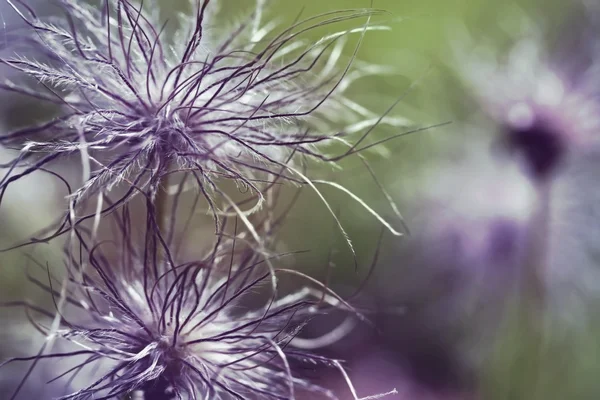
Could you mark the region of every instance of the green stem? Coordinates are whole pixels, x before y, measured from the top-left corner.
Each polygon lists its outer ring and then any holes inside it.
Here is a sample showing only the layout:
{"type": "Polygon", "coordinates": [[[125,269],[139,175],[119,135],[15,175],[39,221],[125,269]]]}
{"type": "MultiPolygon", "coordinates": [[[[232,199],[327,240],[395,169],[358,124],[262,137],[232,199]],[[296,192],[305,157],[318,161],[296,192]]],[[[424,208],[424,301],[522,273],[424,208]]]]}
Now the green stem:
{"type": "Polygon", "coordinates": [[[537,188],[537,208],[530,222],[530,229],[524,262],[523,278],[520,284],[520,290],[519,297],[520,301],[519,324],[522,329],[522,355],[526,361],[524,366],[527,371],[525,375],[532,392],[529,398],[533,399],[537,398],[540,381],[540,374],[543,367],[545,343],[545,330],[547,311],[547,287],[546,282],[548,262],[549,237],[551,217],[551,181],[538,184],[537,188]]]}

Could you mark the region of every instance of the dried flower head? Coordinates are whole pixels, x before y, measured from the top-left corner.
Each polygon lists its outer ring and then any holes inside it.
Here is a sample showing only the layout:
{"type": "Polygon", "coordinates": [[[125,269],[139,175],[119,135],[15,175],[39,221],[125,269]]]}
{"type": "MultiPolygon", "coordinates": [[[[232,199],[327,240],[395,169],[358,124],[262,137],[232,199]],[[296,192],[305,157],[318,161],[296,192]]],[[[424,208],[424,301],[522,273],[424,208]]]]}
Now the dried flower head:
{"type": "Polygon", "coordinates": [[[73,207],[89,193],[108,190],[125,181],[129,188],[118,202],[123,202],[135,192],[131,185],[143,188],[153,196],[166,176],[176,170],[193,171],[204,196],[222,193],[217,184],[217,178],[230,179],[254,192],[260,208],[264,192],[280,179],[313,186],[304,172],[304,158],[332,161],[358,151],[358,143],[340,157],[326,156],[323,146],[334,142],[348,145],[342,134],[361,129],[373,114],[344,97],[343,92],[356,79],[369,73],[369,68],[349,70],[353,57],[339,69],[342,48],[348,35],[354,33],[361,35],[370,29],[368,19],[376,10],[363,9],[332,12],[298,21],[277,32],[277,24],[262,22],[266,1],[258,1],[253,14],[229,30],[218,30],[207,14],[219,1],[193,1],[194,16],[181,18],[175,37],[169,41],[157,12],[148,12],[142,5],[126,0],[105,0],[92,3],[64,0],[58,2],[65,15],[42,22],[24,0],[6,0],[28,24],[30,34],[24,35],[19,31],[7,32],[13,56],[2,58],[1,62],[35,79],[43,90],[29,88],[14,82],[2,82],[0,88],[59,106],[63,110],[60,116],[37,126],[28,127],[0,136],[0,145],[21,150],[19,155],[4,166],[8,171],[0,181],[0,201],[9,184],[37,171],[44,170],[57,160],[74,154],[82,157],[83,186],[70,192],[73,207]],[[368,20],[363,27],[328,34],[316,42],[306,40],[306,33],[337,23],[360,18],[368,20]],[[23,55],[22,48],[36,51],[36,58],[23,55]]]}
{"type": "Polygon", "coordinates": [[[533,33],[518,41],[505,59],[499,61],[492,58],[474,57],[466,71],[467,78],[472,84],[487,113],[497,120],[504,133],[503,141],[507,149],[516,155],[532,178],[537,181],[545,181],[555,173],[571,150],[588,146],[595,141],[596,133],[600,127],[600,107],[594,94],[595,85],[590,85],[595,70],[589,66],[579,67],[576,74],[570,73],[572,66],[547,54],[542,39],[533,33]]]}
{"type": "MultiPolygon", "coordinates": [[[[501,276],[509,273],[512,265],[518,263],[530,219],[535,210],[536,200],[535,190],[527,178],[513,165],[496,161],[488,156],[465,157],[458,163],[446,163],[433,169],[425,180],[429,183],[424,193],[417,197],[419,204],[417,208],[419,232],[415,234],[414,242],[423,242],[423,247],[428,249],[425,256],[432,265],[438,265],[445,269],[459,268],[455,272],[468,279],[480,280],[482,276],[489,274],[501,276]],[[461,191],[456,191],[457,184],[461,187],[461,191]]],[[[498,283],[496,279],[488,279],[490,284],[498,283]]]]}
{"type": "Polygon", "coordinates": [[[536,210],[536,192],[530,180],[515,163],[497,160],[484,150],[490,144],[486,141],[485,145],[470,143],[469,152],[462,152],[458,160],[453,158],[428,169],[418,180],[423,184],[413,194],[412,205],[405,205],[412,216],[413,231],[411,237],[398,244],[389,263],[395,266],[381,271],[379,296],[384,296],[383,304],[391,303],[404,305],[406,315],[400,318],[396,334],[390,341],[415,360],[416,371],[424,378],[435,377],[437,372],[454,384],[481,365],[481,360],[487,356],[490,344],[497,336],[506,308],[519,286],[526,267],[524,260],[532,228],[531,220],[536,210]],[[449,351],[416,350],[429,345],[449,351]],[[441,356],[433,362],[436,368],[427,367],[433,356],[441,356]],[[435,332],[433,340],[422,339],[435,332]]]}
{"type": "MultiPolygon", "coordinates": [[[[94,242],[93,233],[81,228],[72,231],[78,239],[77,251],[68,251],[67,275],[64,283],[47,269],[47,283],[31,275],[31,281],[51,295],[56,310],[51,311],[28,303],[14,302],[9,306],[23,306],[33,325],[47,340],[37,356],[12,358],[5,363],[5,367],[17,362],[31,362],[26,378],[32,370],[48,362],[52,362],[53,380],[73,389],[59,399],[105,399],[142,398],[148,400],[171,399],[293,399],[303,393],[310,398],[337,398],[335,394],[299,374],[297,366],[314,368],[318,365],[336,368],[347,378],[340,362],[302,349],[315,348],[337,340],[352,329],[357,314],[351,306],[329,289],[305,276],[309,285],[287,295],[271,294],[261,297],[279,275],[304,276],[299,272],[271,266],[283,255],[265,256],[245,243],[245,234],[236,232],[233,238],[220,237],[207,256],[199,261],[175,263],[176,252],[164,245],[163,236],[155,232],[145,236],[145,245],[140,248],[135,245],[135,231],[128,205],[114,215],[117,232],[110,241],[94,242]],[[313,317],[337,309],[348,313],[348,319],[323,338],[301,339],[295,337],[313,317]]],[[[353,397],[359,398],[348,380],[353,397]]],[[[18,389],[11,398],[16,399],[18,389]]]]}
{"type": "Polygon", "coordinates": [[[528,223],[527,239],[522,241],[525,248],[521,268],[524,272],[522,302],[532,313],[527,319],[547,328],[549,320],[557,318],[564,329],[566,323],[581,327],[589,318],[588,304],[597,298],[598,288],[593,277],[596,273],[595,246],[588,239],[597,237],[594,220],[596,192],[588,175],[588,170],[593,172],[598,149],[597,135],[600,130],[600,105],[598,97],[600,59],[597,44],[593,39],[597,33],[597,14],[591,6],[586,12],[571,15],[561,27],[551,26],[524,21],[513,40],[513,46],[505,56],[493,56],[483,57],[481,53],[470,55],[465,77],[473,86],[486,111],[500,126],[503,141],[522,163],[534,188],[534,203],[528,223]]]}

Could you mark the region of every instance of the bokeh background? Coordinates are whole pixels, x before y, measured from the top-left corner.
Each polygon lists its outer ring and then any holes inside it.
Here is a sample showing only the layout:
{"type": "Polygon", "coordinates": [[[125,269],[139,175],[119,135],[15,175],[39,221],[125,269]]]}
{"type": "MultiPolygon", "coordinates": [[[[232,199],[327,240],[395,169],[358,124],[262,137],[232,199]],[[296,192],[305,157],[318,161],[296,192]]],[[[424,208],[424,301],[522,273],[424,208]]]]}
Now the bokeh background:
{"type": "MultiPolygon", "coordinates": [[[[406,233],[399,238],[385,233],[380,240],[381,226],[371,215],[339,193],[324,189],[357,248],[358,271],[332,219],[315,195],[306,190],[289,217],[281,239],[290,248],[312,250],[297,260],[295,267],[323,279],[323,264],[333,264],[332,288],[348,294],[365,279],[374,255],[378,252],[377,265],[356,302],[367,310],[376,328],[363,328],[329,351],[335,356],[348,359],[350,375],[363,395],[397,389],[402,400],[453,399],[600,399],[598,339],[600,332],[597,292],[600,287],[599,269],[597,172],[600,160],[593,151],[569,161],[557,179],[557,188],[553,193],[553,223],[549,226],[554,244],[547,305],[534,311],[543,317],[531,327],[523,313],[527,296],[515,292],[512,282],[518,274],[514,257],[524,242],[519,224],[532,200],[532,189],[515,163],[496,157],[494,142],[503,131],[477,95],[477,82],[469,80],[475,55],[486,54],[501,61],[521,39],[533,37],[536,48],[562,59],[593,63],[594,21],[592,9],[577,1],[545,0],[496,1],[482,0],[373,0],[274,0],[266,18],[278,18],[284,25],[301,13],[306,16],[342,8],[374,7],[388,11],[372,21],[388,28],[367,33],[358,53],[358,61],[386,67],[384,72],[359,80],[351,94],[376,115],[381,115],[397,100],[402,99],[389,115],[407,121],[405,128],[380,124],[369,138],[373,141],[417,128],[426,128],[388,142],[365,153],[378,179],[403,214],[408,230],[392,217],[391,207],[359,160],[344,161],[342,170],[322,169],[321,174],[343,184],[406,233]],[[486,246],[497,246],[499,256],[490,257],[486,246]]],[[[53,213],[60,205],[60,190],[43,177],[35,177],[8,192],[7,205],[0,208],[0,242],[4,246],[29,235],[53,219],[53,213]]],[[[26,253],[60,266],[61,253],[50,245],[0,254],[0,299],[36,296],[26,283],[22,266],[27,262],[26,253]]],[[[0,126],[10,129],[54,112],[2,92],[0,96],[0,126]]],[[[241,17],[253,2],[249,0],[224,0],[218,19],[224,23],[241,17]]],[[[26,325],[26,319],[5,312],[2,322],[13,334],[26,325]]],[[[20,23],[1,0],[0,27],[20,23]]],[[[164,16],[186,7],[187,0],[164,0],[164,16]]],[[[12,346],[8,337],[0,341],[0,355],[12,346]]],[[[332,375],[329,386],[342,388],[344,384],[332,375]]],[[[350,57],[353,47],[348,45],[345,57],[350,57]]],[[[43,1],[37,2],[41,9],[47,8],[43,1]]]]}

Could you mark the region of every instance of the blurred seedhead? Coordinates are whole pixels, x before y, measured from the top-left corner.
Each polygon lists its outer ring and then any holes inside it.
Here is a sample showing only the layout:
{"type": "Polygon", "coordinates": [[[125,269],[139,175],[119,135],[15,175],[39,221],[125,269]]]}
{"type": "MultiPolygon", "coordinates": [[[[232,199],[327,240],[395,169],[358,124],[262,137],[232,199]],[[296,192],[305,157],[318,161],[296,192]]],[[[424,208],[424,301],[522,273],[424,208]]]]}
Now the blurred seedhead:
{"type": "MultiPolygon", "coordinates": [[[[378,327],[384,332],[385,339],[377,342],[399,369],[395,374],[406,380],[406,387],[398,386],[399,392],[413,393],[415,398],[476,398],[476,379],[491,353],[494,344],[502,330],[506,313],[518,292],[523,275],[523,262],[531,229],[531,220],[537,208],[536,188],[517,163],[494,157],[490,151],[491,140],[468,133],[473,139],[457,153],[451,152],[445,159],[433,164],[419,175],[419,186],[406,198],[403,205],[412,234],[388,247],[380,267],[375,275],[376,283],[374,294],[381,305],[378,327]],[[394,312],[394,307],[403,309],[401,313],[394,312]]],[[[465,131],[474,127],[461,126],[465,131]]]]}
{"type": "MultiPolygon", "coordinates": [[[[474,277],[483,268],[492,271],[500,267],[493,266],[514,263],[522,237],[535,206],[535,191],[531,184],[514,165],[499,162],[488,156],[479,155],[457,161],[453,161],[431,168],[426,178],[427,186],[424,193],[418,196],[421,202],[415,222],[416,236],[429,238],[433,245],[429,254],[436,254],[449,265],[454,264],[471,266],[472,270],[465,271],[467,276],[474,277]]],[[[501,270],[497,274],[503,274],[509,271],[501,270]]]]}
{"type": "MultiPolygon", "coordinates": [[[[530,282],[538,281],[530,289],[544,303],[551,302],[547,309],[557,311],[577,298],[584,303],[595,297],[591,276],[595,275],[595,263],[592,259],[597,251],[588,239],[597,237],[595,226],[595,206],[597,194],[590,184],[590,171],[594,170],[598,151],[597,133],[600,129],[600,104],[598,100],[600,54],[594,46],[597,29],[594,22],[597,15],[592,6],[582,13],[582,3],[576,1],[568,7],[565,20],[558,26],[549,25],[542,17],[534,19],[522,14],[505,33],[512,43],[506,51],[500,51],[462,31],[457,60],[461,62],[459,72],[473,94],[481,111],[488,117],[479,130],[497,133],[495,153],[505,163],[519,162],[535,189],[535,207],[530,217],[527,250],[524,261],[531,273],[530,282]],[[564,35],[554,33],[565,31],[564,35]]],[[[576,307],[570,311],[557,312],[556,315],[581,321],[587,307],[576,307]]]]}
{"type": "Polygon", "coordinates": [[[410,268],[421,271],[422,284],[430,284],[432,292],[427,298],[433,303],[433,313],[448,312],[441,320],[452,323],[461,315],[467,320],[483,317],[492,331],[494,323],[506,300],[513,295],[522,276],[522,265],[537,199],[534,187],[515,165],[510,166],[483,154],[452,162],[447,162],[431,169],[425,190],[414,198],[419,202],[411,207],[414,218],[415,233],[407,245],[410,268]],[[495,315],[490,322],[485,316],[495,315]]]}
{"type": "Polygon", "coordinates": [[[508,47],[499,51],[498,41],[481,40],[470,35],[465,27],[456,28],[455,56],[454,61],[465,86],[472,91],[478,108],[489,117],[499,132],[499,141],[505,152],[517,158],[532,179],[541,184],[556,176],[568,157],[598,145],[596,133],[600,127],[600,105],[597,99],[599,57],[591,47],[578,45],[593,40],[588,29],[589,21],[581,20],[565,22],[559,27],[568,31],[565,35],[552,35],[558,27],[549,25],[543,18],[530,19],[524,14],[514,14],[510,25],[505,26],[505,34],[510,43],[508,47]]]}
{"type": "MultiPolygon", "coordinates": [[[[544,25],[543,16],[533,21],[521,15],[505,33],[511,43],[505,51],[464,31],[457,43],[455,67],[471,94],[477,117],[483,115],[477,129],[481,136],[493,137],[491,162],[510,168],[519,165],[530,188],[531,205],[524,223],[525,230],[519,241],[520,250],[516,264],[518,271],[518,296],[510,302],[509,313],[501,314],[507,323],[499,331],[503,337],[495,355],[510,363],[502,365],[509,376],[505,377],[495,374],[492,379],[510,379],[507,390],[525,398],[536,398],[552,373],[549,365],[562,362],[565,348],[559,349],[556,345],[571,341],[566,351],[570,362],[580,363],[581,359],[569,358],[579,350],[574,338],[591,326],[596,318],[591,304],[597,304],[597,245],[592,243],[597,237],[597,193],[591,179],[598,157],[597,133],[600,129],[597,72],[600,65],[590,18],[570,19],[560,25],[544,25]]],[[[497,381],[492,387],[498,389],[497,381]]]]}
{"type": "Polygon", "coordinates": [[[505,133],[503,141],[507,149],[520,159],[528,173],[536,180],[542,181],[551,177],[563,163],[569,150],[596,144],[595,134],[600,126],[600,108],[592,94],[591,88],[586,86],[584,79],[582,87],[565,77],[544,58],[541,53],[540,44],[533,39],[526,39],[515,46],[510,53],[505,65],[490,65],[487,69],[485,63],[475,65],[471,73],[476,82],[476,90],[484,91],[482,102],[496,119],[505,133]]]}

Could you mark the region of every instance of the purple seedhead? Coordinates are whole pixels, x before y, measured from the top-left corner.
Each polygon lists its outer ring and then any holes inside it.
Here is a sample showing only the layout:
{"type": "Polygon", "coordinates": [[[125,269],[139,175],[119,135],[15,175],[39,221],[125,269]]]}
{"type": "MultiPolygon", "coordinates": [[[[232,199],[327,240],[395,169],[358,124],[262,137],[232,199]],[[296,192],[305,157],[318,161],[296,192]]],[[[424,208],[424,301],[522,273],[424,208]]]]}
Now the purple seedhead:
{"type": "MultiPolygon", "coordinates": [[[[447,332],[469,320],[484,318],[486,328],[497,327],[501,311],[519,283],[530,227],[530,222],[536,206],[536,192],[530,180],[515,163],[499,161],[482,151],[473,155],[443,163],[431,169],[420,178],[428,184],[415,194],[413,205],[406,205],[413,216],[414,229],[411,237],[397,247],[392,262],[401,267],[386,270],[379,284],[389,302],[407,298],[406,312],[418,315],[421,323],[437,332],[447,332]],[[496,319],[486,320],[493,315],[496,319]],[[407,271],[412,271],[407,279],[407,271]]],[[[468,351],[478,351],[477,346],[471,346],[468,351]]],[[[411,324],[405,329],[411,333],[411,324]]]]}
{"type": "Polygon", "coordinates": [[[600,125],[600,105],[594,92],[597,85],[592,82],[597,73],[591,64],[572,73],[573,67],[566,65],[565,60],[554,60],[543,51],[544,46],[541,39],[533,35],[518,42],[511,51],[504,61],[480,58],[471,63],[466,72],[466,77],[473,86],[487,113],[498,122],[502,137],[501,142],[506,150],[517,157],[526,171],[535,182],[544,182],[554,176],[570,152],[575,149],[588,147],[596,141],[595,137],[600,125]]]}
{"type": "Polygon", "coordinates": [[[535,191],[528,179],[516,168],[501,162],[496,162],[489,157],[474,157],[474,159],[461,161],[459,165],[451,165],[433,170],[430,180],[430,187],[421,199],[423,217],[419,224],[422,233],[419,237],[429,242],[431,249],[428,254],[440,256],[441,263],[461,265],[470,271],[468,275],[480,273],[487,269],[496,269],[516,262],[521,251],[522,241],[527,230],[528,223],[535,208],[535,191]],[[460,185],[460,191],[455,190],[460,185]]]}
{"type": "Polygon", "coordinates": [[[334,161],[359,151],[360,140],[351,146],[342,136],[357,131],[372,115],[344,96],[344,90],[355,80],[370,73],[368,68],[349,69],[354,55],[339,68],[342,48],[348,35],[356,33],[360,38],[369,28],[369,18],[380,11],[369,9],[356,9],[332,12],[300,20],[280,30],[272,23],[263,23],[261,18],[267,9],[266,1],[258,1],[253,13],[227,31],[212,20],[218,0],[191,1],[194,15],[180,18],[174,37],[169,39],[165,31],[166,23],[160,20],[155,1],[148,9],[129,0],[111,0],[88,2],[65,0],[56,1],[63,14],[43,22],[23,0],[6,0],[26,23],[28,30],[14,30],[6,34],[12,55],[0,61],[38,82],[35,88],[9,81],[1,82],[0,88],[57,106],[62,110],[59,116],[35,126],[30,126],[0,135],[0,145],[19,150],[18,156],[4,165],[6,173],[0,180],[0,200],[10,184],[35,172],[45,171],[58,160],[74,155],[82,158],[83,186],[70,190],[71,208],[92,193],[107,192],[123,183],[125,192],[116,203],[123,203],[135,193],[134,186],[154,196],[168,175],[176,171],[192,171],[201,190],[208,199],[222,193],[217,180],[230,180],[255,194],[260,205],[267,190],[280,180],[314,186],[305,174],[305,159],[334,161]],[[363,18],[366,22],[362,27],[328,34],[314,43],[306,35],[334,24],[363,18]],[[337,158],[326,155],[324,147],[335,143],[349,148],[337,158]]]}
{"type": "MultiPolygon", "coordinates": [[[[595,171],[598,149],[598,133],[600,129],[600,105],[598,96],[600,63],[598,41],[598,1],[583,1],[570,4],[569,12],[563,24],[546,24],[538,18],[528,19],[511,32],[513,45],[508,52],[498,55],[495,50],[471,42],[470,51],[461,53],[464,79],[471,85],[484,112],[493,119],[494,131],[499,131],[501,151],[512,156],[505,164],[509,168],[510,161],[517,161],[532,184],[533,202],[526,222],[527,230],[520,240],[521,255],[518,295],[519,309],[531,314],[526,318],[529,330],[533,325],[540,332],[550,325],[548,321],[579,325],[588,318],[589,310],[585,307],[596,295],[595,278],[595,244],[588,243],[588,238],[597,238],[594,229],[595,207],[595,192],[587,171],[595,171]]],[[[480,131],[489,130],[489,119],[480,131]]]]}
{"type": "MultiPolygon", "coordinates": [[[[52,384],[63,383],[70,391],[58,399],[140,399],[149,400],[182,399],[337,399],[334,393],[302,375],[302,371],[332,367],[348,378],[340,362],[314,353],[313,349],[343,337],[361,316],[346,302],[328,288],[296,271],[275,267],[286,254],[263,254],[248,243],[243,232],[217,237],[216,243],[204,258],[176,264],[177,252],[165,244],[166,237],[149,228],[141,247],[136,246],[136,227],[128,204],[111,215],[116,230],[107,241],[95,240],[93,231],[75,228],[68,255],[65,280],[56,276],[46,266],[38,265],[47,279],[43,280],[30,275],[31,281],[51,296],[54,310],[23,302],[12,302],[7,306],[23,307],[31,323],[46,340],[38,353],[29,357],[17,357],[7,360],[2,369],[22,362],[30,365],[17,389],[8,399],[16,399],[21,388],[36,368],[52,370],[52,384]],[[348,315],[347,319],[322,338],[297,338],[300,331],[313,317],[335,311],[348,315]],[[307,284],[285,296],[277,292],[275,282],[282,275],[305,279],[307,284]]],[[[348,380],[354,399],[359,397],[348,380]]],[[[261,232],[262,237],[268,237],[268,232],[261,232]]]]}

